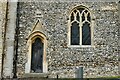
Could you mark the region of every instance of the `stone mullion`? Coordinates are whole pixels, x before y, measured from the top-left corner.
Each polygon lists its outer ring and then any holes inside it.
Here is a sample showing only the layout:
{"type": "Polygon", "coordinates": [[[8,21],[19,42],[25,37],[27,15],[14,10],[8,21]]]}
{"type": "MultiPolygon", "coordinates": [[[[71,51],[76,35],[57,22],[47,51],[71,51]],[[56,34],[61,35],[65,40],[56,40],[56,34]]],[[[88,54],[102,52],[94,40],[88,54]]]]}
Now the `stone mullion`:
{"type": "MultiPolygon", "coordinates": [[[[85,17],[85,21],[87,21],[87,13],[84,12],[85,17]]],[[[88,20],[88,22],[89,22],[89,21],[88,20]]]]}
{"type": "MultiPolygon", "coordinates": [[[[70,20],[68,20],[68,39],[69,41],[68,42],[69,45],[71,45],[71,23],[70,20]]],[[[70,18],[69,18],[70,19],[70,18]]]]}
{"type": "Polygon", "coordinates": [[[82,14],[80,14],[80,20],[79,24],[80,30],[80,45],[82,45],[82,14]]]}

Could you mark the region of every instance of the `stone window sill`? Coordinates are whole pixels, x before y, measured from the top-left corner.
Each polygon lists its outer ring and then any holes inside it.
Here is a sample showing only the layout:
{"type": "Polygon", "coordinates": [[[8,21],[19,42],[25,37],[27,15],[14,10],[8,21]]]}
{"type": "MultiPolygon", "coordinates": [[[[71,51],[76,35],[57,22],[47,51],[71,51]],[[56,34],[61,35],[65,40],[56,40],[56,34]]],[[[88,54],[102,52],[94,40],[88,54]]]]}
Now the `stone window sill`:
{"type": "Polygon", "coordinates": [[[81,48],[79,47],[84,48],[86,47],[87,48],[91,47],[89,48],[95,47],[92,45],[68,45],[69,48],[81,48]]]}

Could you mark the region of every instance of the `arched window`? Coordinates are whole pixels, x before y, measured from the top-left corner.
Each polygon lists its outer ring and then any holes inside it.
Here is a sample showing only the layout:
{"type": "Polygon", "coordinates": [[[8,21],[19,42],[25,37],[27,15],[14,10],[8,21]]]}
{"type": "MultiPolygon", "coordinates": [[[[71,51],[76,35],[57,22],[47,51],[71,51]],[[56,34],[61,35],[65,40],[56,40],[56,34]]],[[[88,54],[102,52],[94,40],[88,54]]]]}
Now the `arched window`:
{"type": "Polygon", "coordinates": [[[92,28],[91,30],[92,27],[91,22],[91,15],[90,11],[86,8],[82,6],[80,6],[75,8],[71,11],[70,15],[69,24],[69,45],[91,45],[92,44],[91,40],[92,34],[92,30],[91,32],[92,28]]]}

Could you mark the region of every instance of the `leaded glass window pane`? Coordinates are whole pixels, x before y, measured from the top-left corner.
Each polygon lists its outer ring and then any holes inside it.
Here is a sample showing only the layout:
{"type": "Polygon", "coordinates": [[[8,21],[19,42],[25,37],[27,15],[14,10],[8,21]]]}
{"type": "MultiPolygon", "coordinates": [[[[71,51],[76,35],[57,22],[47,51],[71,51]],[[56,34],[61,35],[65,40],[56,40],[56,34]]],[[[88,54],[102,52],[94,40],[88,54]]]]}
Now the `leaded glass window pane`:
{"type": "Polygon", "coordinates": [[[85,20],[85,16],[83,12],[82,17],[82,21],[84,21],[85,20]]]}
{"type": "Polygon", "coordinates": [[[88,13],[87,18],[88,21],[91,21],[90,14],[91,13],[88,13]]]}
{"type": "Polygon", "coordinates": [[[71,21],[75,20],[74,19],[74,14],[72,13],[71,17],[71,21]]]}
{"type": "Polygon", "coordinates": [[[83,24],[82,31],[82,45],[91,45],[91,35],[90,24],[86,22],[83,24]]]}
{"type": "Polygon", "coordinates": [[[80,36],[78,35],[80,34],[79,31],[79,24],[77,22],[73,22],[75,23],[72,23],[71,30],[71,45],[79,45],[80,36]]]}
{"type": "Polygon", "coordinates": [[[80,17],[78,12],[76,17],[77,21],[80,21],[80,17]]]}

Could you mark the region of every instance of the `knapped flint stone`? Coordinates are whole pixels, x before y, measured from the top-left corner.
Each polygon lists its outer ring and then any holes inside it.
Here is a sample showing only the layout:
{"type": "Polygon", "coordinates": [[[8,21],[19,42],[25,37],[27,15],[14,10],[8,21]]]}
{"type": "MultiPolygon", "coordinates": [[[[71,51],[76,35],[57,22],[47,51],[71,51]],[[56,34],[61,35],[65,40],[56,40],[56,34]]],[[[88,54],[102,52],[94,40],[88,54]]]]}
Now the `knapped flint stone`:
{"type": "Polygon", "coordinates": [[[54,78],[56,78],[57,74],[61,78],[71,78],[75,77],[76,69],[77,67],[82,66],[83,66],[84,72],[84,77],[86,78],[90,77],[90,78],[94,77],[113,76],[119,75],[118,70],[118,44],[118,29],[119,23],[118,12],[116,9],[115,11],[111,10],[102,10],[102,5],[103,7],[110,6],[117,7],[117,3],[105,2],[107,3],[98,2],[100,3],[94,2],[83,2],[85,3],[80,2],[74,3],[76,2],[61,2],[57,3],[53,2],[47,3],[38,2],[34,3],[30,3],[32,4],[26,3],[20,3],[19,16],[20,14],[19,23],[19,28],[20,30],[18,46],[18,55],[19,53],[18,60],[18,75],[21,76],[25,71],[25,61],[27,61],[27,55],[21,55],[23,54],[27,54],[27,50],[24,50],[26,45],[27,44],[25,38],[27,33],[28,36],[31,29],[32,30],[33,25],[37,22],[37,18],[35,18],[36,13],[35,15],[36,10],[38,10],[42,11],[43,19],[42,17],[43,24],[44,22],[45,31],[47,34],[48,39],[47,43],[47,47],[46,54],[47,52],[48,72],[50,73],[49,77],[54,78]],[[94,27],[94,35],[93,37],[94,47],[82,47],[76,48],[68,47],[68,22],[67,18],[69,17],[69,11],[77,5],[80,5],[81,3],[87,6],[92,11],[94,16],[95,16],[94,27]]]}

